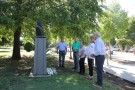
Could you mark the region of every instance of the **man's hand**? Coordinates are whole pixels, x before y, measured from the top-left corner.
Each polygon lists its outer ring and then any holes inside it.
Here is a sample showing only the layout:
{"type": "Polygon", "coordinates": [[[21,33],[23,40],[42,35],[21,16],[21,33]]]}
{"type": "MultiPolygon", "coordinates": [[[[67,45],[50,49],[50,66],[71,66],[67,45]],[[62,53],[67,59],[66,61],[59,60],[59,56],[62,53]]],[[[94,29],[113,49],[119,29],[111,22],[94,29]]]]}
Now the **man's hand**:
{"type": "Polygon", "coordinates": [[[67,51],[65,51],[65,56],[67,53],[67,51]]]}
{"type": "Polygon", "coordinates": [[[95,58],[95,55],[93,54],[89,55],[94,58],[95,58]]]}
{"type": "Polygon", "coordinates": [[[78,50],[74,50],[72,51],[76,53],[77,51],[78,50]]]}

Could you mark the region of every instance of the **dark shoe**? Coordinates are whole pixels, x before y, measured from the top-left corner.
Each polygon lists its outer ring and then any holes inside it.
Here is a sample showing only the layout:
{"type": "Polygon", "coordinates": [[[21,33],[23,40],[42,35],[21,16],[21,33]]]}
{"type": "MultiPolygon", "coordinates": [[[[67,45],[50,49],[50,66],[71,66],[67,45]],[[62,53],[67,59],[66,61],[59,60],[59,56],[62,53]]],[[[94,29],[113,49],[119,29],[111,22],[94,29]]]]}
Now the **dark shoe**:
{"type": "Polygon", "coordinates": [[[88,80],[92,80],[93,78],[93,76],[88,75],[87,78],[88,80]]]}
{"type": "Polygon", "coordinates": [[[78,72],[78,74],[81,74],[81,72],[78,72]]]}
{"type": "Polygon", "coordinates": [[[65,66],[62,66],[62,68],[65,68],[65,66]]]}
{"type": "Polygon", "coordinates": [[[96,82],[97,83],[93,84],[94,86],[102,89],[102,85],[100,85],[96,82]]]}
{"type": "Polygon", "coordinates": [[[72,69],[76,69],[74,66],[72,69]]]}
{"type": "Polygon", "coordinates": [[[85,75],[85,73],[78,72],[78,74],[83,75],[85,75]]]}
{"type": "Polygon", "coordinates": [[[80,75],[85,75],[85,73],[81,73],[80,75]]]}

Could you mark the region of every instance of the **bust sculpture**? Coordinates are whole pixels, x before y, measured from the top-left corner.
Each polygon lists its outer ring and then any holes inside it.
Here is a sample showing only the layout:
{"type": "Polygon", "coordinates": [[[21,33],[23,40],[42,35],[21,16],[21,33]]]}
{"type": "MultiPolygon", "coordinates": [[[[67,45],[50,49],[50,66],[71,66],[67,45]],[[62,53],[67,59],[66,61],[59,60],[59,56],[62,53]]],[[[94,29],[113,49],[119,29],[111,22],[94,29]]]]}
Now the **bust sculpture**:
{"type": "Polygon", "coordinates": [[[38,20],[37,23],[36,30],[36,34],[37,38],[39,36],[44,36],[44,32],[42,28],[42,24],[43,24],[41,20],[38,20]]]}

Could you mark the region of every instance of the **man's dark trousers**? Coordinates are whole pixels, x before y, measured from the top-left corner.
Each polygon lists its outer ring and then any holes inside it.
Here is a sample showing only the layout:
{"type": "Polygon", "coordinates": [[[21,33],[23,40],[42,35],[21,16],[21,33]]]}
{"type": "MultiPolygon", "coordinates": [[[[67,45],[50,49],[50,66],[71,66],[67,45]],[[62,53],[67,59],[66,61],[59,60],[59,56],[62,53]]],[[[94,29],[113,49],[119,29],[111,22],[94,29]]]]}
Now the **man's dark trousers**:
{"type": "Polygon", "coordinates": [[[99,55],[95,57],[97,69],[97,84],[101,85],[102,86],[103,81],[102,77],[103,79],[103,65],[105,58],[105,56],[103,55],[99,55]]]}
{"type": "Polygon", "coordinates": [[[80,58],[79,62],[80,68],[80,72],[81,74],[85,74],[85,66],[84,61],[85,63],[85,58],[80,58]]]}
{"type": "Polygon", "coordinates": [[[65,59],[65,51],[59,51],[59,65],[60,67],[64,67],[65,59]]]}
{"type": "Polygon", "coordinates": [[[94,63],[94,59],[92,59],[88,58],[88,62],[89,70],[89,75],[92,76],[93,76],[93,69],[94,63]]]}
{"type": "Polygon", "coordinates": [[[79,60],[78,53],[79,52],[73,52],[74,65],[74,68],[77,69],[78,69],[79,65],[79,61],[78,58],[79,60]]]}

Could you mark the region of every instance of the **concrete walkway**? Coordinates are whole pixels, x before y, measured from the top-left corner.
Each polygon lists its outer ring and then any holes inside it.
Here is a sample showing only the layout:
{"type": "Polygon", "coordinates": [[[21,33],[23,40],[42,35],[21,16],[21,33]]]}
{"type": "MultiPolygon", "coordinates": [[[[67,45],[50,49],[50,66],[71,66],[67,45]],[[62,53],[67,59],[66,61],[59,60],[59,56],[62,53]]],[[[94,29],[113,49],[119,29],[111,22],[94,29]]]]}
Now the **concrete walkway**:
{"type": "MultiPolygon", "coordinates": [[[[115,62],[114,63],[113,58],[110,62],[109,60],[109,65],[107,65],[106,60],[104,66],[104,71],[119,77],[126,80],[131,82],[134,83],[135,83],[135,64],[128,64],[115,62]]],[[[130,60],[129,62],[131,62],[130,60]]]]}
{"type": "MultiPolygon", "coordinates": [[[[120,78],[124,79],[133,83],[135,83],[135,56],[131,53],[125,53],[119,52],[115,52],[114,56],[113,54],[112,57],[114,59],[110,60],[109,59],[109,64],[108,66],[106,61],[105,59],[104,67],[104,71],[116,76],[120,77],[120,78]],[[126,63],[121,63],[125,61],[126,61],[126,63]]],[[[66,56],[70,57],[68,56],[70,56],[69,51],[66,56]]],[[[86,58],[85,63],[87,63],[87,59],[86,58]]]]}

